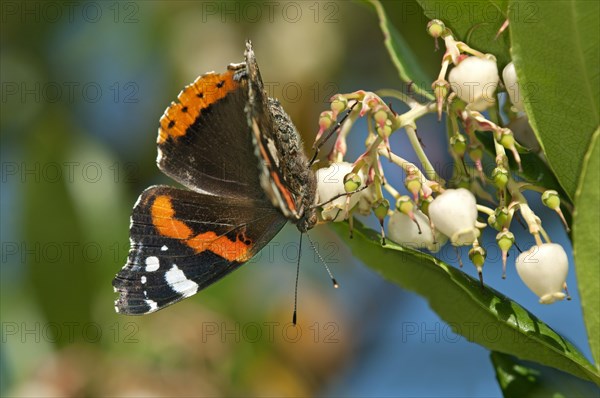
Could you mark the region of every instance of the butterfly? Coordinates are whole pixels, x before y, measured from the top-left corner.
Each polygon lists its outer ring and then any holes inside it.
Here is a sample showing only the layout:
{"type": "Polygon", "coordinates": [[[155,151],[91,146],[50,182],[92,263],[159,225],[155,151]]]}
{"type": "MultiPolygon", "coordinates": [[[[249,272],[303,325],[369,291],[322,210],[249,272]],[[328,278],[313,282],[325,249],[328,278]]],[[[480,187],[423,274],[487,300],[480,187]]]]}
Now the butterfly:
{"type": "Polygon", "coordinates": [[[278,100],[267,97],[251,42],[246,41],[245,62],[229,64],[225,73],[205,73],[183,89],[161,117],[157,142],[159,170],[188,189],[159,185],[149,187],[139,196],[132,211],[130,229],[130,249],[127,262],[112,281],[119,298],[114,302],[117,313],[132,315],[151,313],[191,296],[222,278],[248,261],[273,239],[287,221],[292,221],[303,234],[316,224],[316,178],[304,153],[299,134],[278,100]]]}

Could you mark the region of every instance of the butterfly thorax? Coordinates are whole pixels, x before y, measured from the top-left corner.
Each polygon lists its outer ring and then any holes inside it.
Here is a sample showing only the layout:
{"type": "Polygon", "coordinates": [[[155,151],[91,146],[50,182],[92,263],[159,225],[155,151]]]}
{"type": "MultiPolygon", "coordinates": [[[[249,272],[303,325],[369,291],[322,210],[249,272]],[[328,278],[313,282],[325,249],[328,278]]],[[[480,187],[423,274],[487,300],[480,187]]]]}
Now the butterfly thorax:
{"type": "Polygon", "coordinates": [[[278,154],[286,154],[285,161],[280,161],[279,170],[286,185],[296,200],[296,205],[298,210],[299,218],[293,221],[301,232],[305,232],[315,226],[317,220],[316,211],[313,207],[315,203],[316,191],[316,178],[303,151],[302,142],[298,133],[290,118],[276,99],[269,98],[269,107],[273,117],[275,128],[275,138],[272,143],[278,154]]]}

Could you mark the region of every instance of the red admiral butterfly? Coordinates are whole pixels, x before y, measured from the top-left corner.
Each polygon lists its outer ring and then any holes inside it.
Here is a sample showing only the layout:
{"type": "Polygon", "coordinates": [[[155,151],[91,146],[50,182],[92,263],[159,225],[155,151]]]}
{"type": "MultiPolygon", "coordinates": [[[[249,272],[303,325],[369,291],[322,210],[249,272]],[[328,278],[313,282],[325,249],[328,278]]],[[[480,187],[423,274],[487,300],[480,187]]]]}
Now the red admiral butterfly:
{"type": "Polygon", "coordinates": [[[169,106],[160,120],[157,164],[165,174],[185,186],[188,190],[164,186],[151,186],[140,195],[133,209],[130,228],[130,250],[127,263],[114,279],[113,285],[120,296],[115,303],[116,312],[127,314],[144,314],[156,311],[192,295],[222,278],[249,260],[273,238],[288,220],[294,222],[302,233],[310,229],[317,223],[315,204],[316,180],[303,151],[298,132],[278,101],[269,97],[265,91],[251,43],[247,41],[244,62],[229,65],[225,73],[207,73],[183,89],[178,96],[178,102],[169,106]]]}

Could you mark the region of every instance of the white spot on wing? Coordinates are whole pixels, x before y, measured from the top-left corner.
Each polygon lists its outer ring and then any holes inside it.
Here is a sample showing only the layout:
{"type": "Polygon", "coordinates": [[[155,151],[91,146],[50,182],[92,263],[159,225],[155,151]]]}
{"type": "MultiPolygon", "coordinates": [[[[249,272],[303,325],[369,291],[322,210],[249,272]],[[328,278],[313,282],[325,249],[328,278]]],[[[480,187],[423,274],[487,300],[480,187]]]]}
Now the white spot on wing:
{"type": "Polygon", "coordinates": [[[183,272],[174,263],[172,267],[165,275],[165,280],[174,291],[180,294],[184,297],[188,297],[196,293],[198,289],[198,284],[188,279],[183,272]]]}
{"type": "Polygon", "coordinates": [[[161,247],[161,251],[167,251],[168,249],[169,248],[165,245],[164,245],[161,247]]]}
{"type": "Polygon", "coordinates": [[[119,310],[117,306],[115,304],[114,309],[115,307],[115,312],[118,313],[119,313],[119,310]]]}
{"type": "Polygon", "coordinates": [[[145,302],[150,308],[147,313],[150,313],[156,311],[158,308],[158,303],[150,299],[146,299],[145,302]]]}
{"type": "Polygon", "coordinates": [[[146,276],[141,276],[141,283],[144,284],[145,284],[147,280],[146,276]]]}
{"type": "Polygon", "coordinates": [[[159,259],[155,256],[150,256],[145,259],[146,268],[145,268],[147,272],[152,272],[158,270],[160,265],[159,259]]]}

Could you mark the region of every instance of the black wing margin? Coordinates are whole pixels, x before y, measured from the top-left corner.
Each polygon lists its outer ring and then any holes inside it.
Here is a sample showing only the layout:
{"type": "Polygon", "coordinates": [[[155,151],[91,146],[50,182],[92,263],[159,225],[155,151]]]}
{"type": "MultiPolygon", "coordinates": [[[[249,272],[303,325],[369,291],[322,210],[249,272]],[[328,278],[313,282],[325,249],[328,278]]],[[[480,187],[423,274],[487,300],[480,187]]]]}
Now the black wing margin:
{"type": "Polygon", "coordinates": [[[138,315],[156,311],[192,295],[222,278],[246,262],[266,245],[285,224],[286,219],[266,201],[250,201],[245,199],[225,198],[164,186],[154,186],[145,190],[140,196],[133,210],[130,229],[131,246],[127,263],[113,280],[113,285],[119,296],[115,303],[115,308],[118,313],[138,315]]]}

